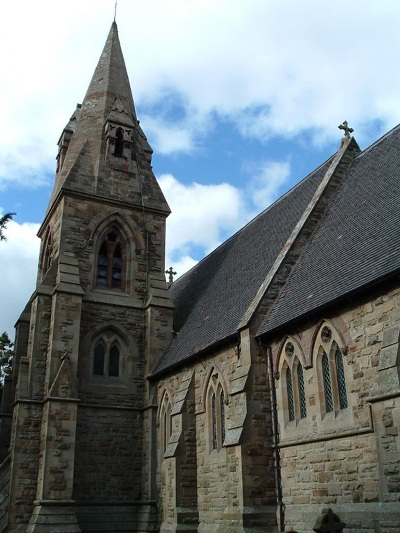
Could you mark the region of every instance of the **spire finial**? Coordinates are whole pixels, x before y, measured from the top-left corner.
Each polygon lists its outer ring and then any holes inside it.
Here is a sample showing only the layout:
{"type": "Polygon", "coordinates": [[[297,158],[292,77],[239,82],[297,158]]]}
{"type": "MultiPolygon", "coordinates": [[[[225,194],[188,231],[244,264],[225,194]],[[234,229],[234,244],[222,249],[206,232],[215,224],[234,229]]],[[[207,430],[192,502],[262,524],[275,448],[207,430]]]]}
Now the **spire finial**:
{"type": "Polygon", "coordinates": [[[114,13],[114,23],[116,23],[116,19],[117,7],[118,0],[115,0],[114,13]]]}
{"type": "Polygon", "coordinates": [[[169,278],[168,283],[171,284],[173,283],[173,276],[177,274],[171,266],[169,269],[164,272],[169,275],[169,278]]]}
{"type": "Polygon", "coordinates": [[[355,130],[354,129],[348,126],[348,122],[345,120],[342,124],[338,126],[339,129],[344,130],[344,136],[345,138],[349,138],[351,133],[355,130]]]}

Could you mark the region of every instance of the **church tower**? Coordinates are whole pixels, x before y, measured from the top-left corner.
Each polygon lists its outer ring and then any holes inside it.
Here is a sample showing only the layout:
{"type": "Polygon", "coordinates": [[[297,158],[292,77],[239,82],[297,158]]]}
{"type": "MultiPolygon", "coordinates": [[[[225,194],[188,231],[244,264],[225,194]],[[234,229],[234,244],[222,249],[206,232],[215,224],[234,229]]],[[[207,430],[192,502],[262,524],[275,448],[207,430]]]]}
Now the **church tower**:
{"type": "Polygon", "coordinates": [[[147,378],[170,341],[173,307],[169,299],[165,277],[165,223],[170,210],[153,173],[151,164],[152,150],[138,122],[117,29],[114,21],[83,102],[75,111],[60,137],[55,185],[39,235],[41,242],[37,287],[17,325],[16,356],[13,381],[15,392],[10,451],[10,490],[9,529],[28,525],[28,531],[97,531],[95,524],[101,522],[101,531],[117,531],[116,526],[128,531],[151,531],[157,519],[155,503],[155,408],[147,378]]]}

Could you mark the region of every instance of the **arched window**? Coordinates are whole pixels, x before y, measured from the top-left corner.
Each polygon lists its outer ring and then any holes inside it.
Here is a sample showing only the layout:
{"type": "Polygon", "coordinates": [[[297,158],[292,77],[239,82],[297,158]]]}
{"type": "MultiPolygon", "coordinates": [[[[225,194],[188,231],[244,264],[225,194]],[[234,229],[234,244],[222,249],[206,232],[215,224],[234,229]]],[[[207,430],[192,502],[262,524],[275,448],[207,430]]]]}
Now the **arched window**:
{"type": "Polygon", "coordinates": [[[300,361],[304,359],[300,345],[292,338],[288,338],[283,345],[280,357],[280,365],[284,383],[283,386],[283,408],[285,412],[284,419],[288,422],[296,422],[307,417],[307,405],[305,388],[303,367],[300,361]]]}
{"type": "Polygon", "coordinates": [[[93,375],[107,377],[120,377],[120,348],[114,334],[103,334],[96,342],[94,346],[93,357],[93,375]]]}
{"type": "Polygon", "coordinates": [[[125,249],[123,245],[123,240],[118,230],[114,228],[113,230],[108,231],[99,248],[97,260],[97,267],[96,284],[98,287],[102,287],[110,289],[120,289],[124,290],[125,286],[124,274],[125,268],[125,249]]]}
{"type": "Polygon", "coordinates": [[[343,358],[341,350],[336,346],[335,359],[336,368],[338,387],[339,399],[340,409],[344,409],[348,407],[347,393],[346,388],[345,375],[344,371],[343,358]]]}
{"type": "Polygon", "coordinates": [[[319,357],[319,369],[320,385],[322,389],[321,402],[323,411],[327,413],[340,411],[348,407],[345,373],[345,369],[342,351],[339,346],[343,344],[339,335],[332,325],[328,323],[323,323],[316,335],[314,351],[315,350],[317,361],[319,357]]]}
{"type": "Polygon", "coordinates": [[[286,373],[287,398],[288,402],[288,407],[289,421],[291,421],[295,420],[294,396],[293,391],[293,385],[292,374],[290,369],[288,366],[286,373]]]}
{"type": "Polygon", "coordinates": [[[115,145],[114,154],[117,157],[121,157],[123,156],[124,138],[124,133],[122,128],[118,127],[116,131],[115,145]]]}
{"type": "Polygon", "coordinates": [[[162,400],[160,405],[159,418],[160,446],[160,450],[163,456],[164,455],[170,438],[172,433],[172,419],[171,415],[172,411],[172,404],[170,400],[169,394],[165,391],[163,395],[162,400]]]}
{"type": "Polygon", "coordinates": [[[93,368],[93,374],[103,376],[104,374],[105,352],[105,347],[102,341],[101,341],[96,344],[94,351],[93,368]]]}
{"type": "Polygon", "coordinates": [[[323,382],[324,388],[325,404],[325,408],[326,412],[330,412],[334,410],[333,403],[332,389],[330,371],[328,358],[326,353],[324,351],[322,358],[322,364],[323,382]]]}
{"type": "Polygon", "coordinates": [[[297,367],[297,372],[298,390],[299,394],[300,414],[300,418],[303,418],[302,419],[307,417],[307,409],[305,393],[303,368],[300,362],[297,367]]]}
{"type": "Polygon", "coordinates": [[[209,381],[207,389],[206,410],[208,414],[208,423],[210,438],[210,450],[218,450],[223,447],[226,433],[226,425],[225,408],[226,404],[224,391],[218,370],[213,368],[209,381]]]}
{"type": "Polygon", "coordinates": [[[42,266],[42,274],[45,274],[48,270],[51,264],[52,260],[53,252],[53,248],[52,237],[50,229],[48,228],[44,242],[42,253],[41,268],[42,266]]]}

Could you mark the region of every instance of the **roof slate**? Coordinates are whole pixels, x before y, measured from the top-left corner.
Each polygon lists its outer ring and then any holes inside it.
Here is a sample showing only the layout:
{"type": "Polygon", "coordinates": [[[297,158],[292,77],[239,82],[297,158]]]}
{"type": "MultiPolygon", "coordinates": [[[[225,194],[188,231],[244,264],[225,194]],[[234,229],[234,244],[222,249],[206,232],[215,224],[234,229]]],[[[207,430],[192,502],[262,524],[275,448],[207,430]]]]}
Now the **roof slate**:
{"type": "Polygon", "coordinates": [[[384,278],[400,272],[400,126],[398,126],[356,158],[333,202],[268,316],[264,320],[259,330],[259,334],[270,332],[359,290],[384,278]]]}
{"type": "MultiPolygon", "coordinates": [[[[400,271],[400,229],[399,224],[400,186],[400,125],[357,156],[323,219],[308,244],[271,310],[260,327],[258,334],[271,332],[307,314],[377,281],[400,271]]],[[[310,200],[329,166],[327,161],[172,285],[171,297],[176,307],[175,320],[176,336],[155,370],[155,374],[166,372],[225,340],[237,335],[239,322],[310,200]]]]}
{"type": "Polygon", "coordinates": [[[156,368],[155,373],[159,373],[182,362],[226,338],[237,334],[237,329],[242,316],[251,303],[279,253],[314,193],[329,166],[329,160],[263,212],[174,283],[171,288],[171,297],[176,307],[174,329],[178,333],[156,368]]]}

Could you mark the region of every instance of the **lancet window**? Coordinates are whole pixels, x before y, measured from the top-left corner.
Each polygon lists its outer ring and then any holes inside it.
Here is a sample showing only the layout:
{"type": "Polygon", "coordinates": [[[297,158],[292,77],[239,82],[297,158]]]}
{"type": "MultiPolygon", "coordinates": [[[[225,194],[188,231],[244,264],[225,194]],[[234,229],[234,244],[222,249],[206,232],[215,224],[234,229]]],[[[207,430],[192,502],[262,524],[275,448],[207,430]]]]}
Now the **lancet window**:
{"type": "Polygon", "coordinates": [[[114,154],[117,157],[122,157],[123,155],[124,141],[124,132],[122,128],[118,127],[116,131],[115,145],[114,154]]]}
{"type": "Polygon", "coordinates": [[[339,411],[348,408],[348,403],[345,373],[345,369],[342,350],[339,346],[343,344],[337,331],[329,324],[325,323],[321,327],[316,337],[316,349],[319,360],[320,384],[322,388],[321,401],[322,399],[323,409],[326,413],[339,411]]]}
{"type": "Polygon", "coordinates": [[[50,266],[52,259],[53,251],[53,247],[51,231],[48,229],[45,240],[43,249],[42,262],[42,270],[43,274],[46,273],[50,266]]]}
{"type": "Polygon", "coordinates": [[[220,375],[217,369],[213,369],[209,381],[207,391],[206,408],[208,416],[208,422],[210,438],[210,450],[218,450],[222,448],[224,444],[226,432],[226,414],[225,410],[226,406],[226,401],[224,389],[220,375]]]}
{"type": "Polygon", "coordinates": [[[121,348],[117,338],[115,336],[103,335],[95,342],[93,352],[93,375],[107,377],[120,377],[121,352],[121,348]]]}
{"type": "Polygon", "coordinates": [[[124,242],[120,233],[115,227],[107,232],[100,245],[97,258],[96,286],[111,289],[120,289],[124,290],[125,286],[125,249],[124,242]]]}
{"type": "Polygon", "coordinates": [[[169,395],[165,390],[161,403],[159,413],[159,422],[160,444],[160,449],[163,455],[165,453],[168,443],[172,433],[172,419],[171,415],[172,411],[172,404],[169,395]]]}
{"type": "Polygon", "coordinates": [[[281,355],[281,365],[284,384],[283,389],[284,394],[282,399],[286,416],[287,422],[294,422],[307,417],[307,407],[303,368],[301,361],[303,356],[300,346],[293,340],[287,339],[283,347],[281,355]]]}

